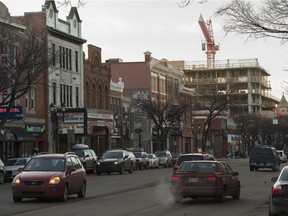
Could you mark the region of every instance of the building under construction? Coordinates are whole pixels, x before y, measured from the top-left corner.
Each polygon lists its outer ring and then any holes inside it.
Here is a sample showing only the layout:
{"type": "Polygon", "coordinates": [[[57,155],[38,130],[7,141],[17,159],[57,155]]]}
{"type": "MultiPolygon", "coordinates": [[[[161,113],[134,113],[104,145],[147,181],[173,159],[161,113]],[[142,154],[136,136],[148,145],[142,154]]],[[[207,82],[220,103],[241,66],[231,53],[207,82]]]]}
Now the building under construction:
{"type": "MultiPolygon", "coordinates": [[[[222,134],[219,143],[221,143],[219,155],[226,151],[229,145],[224,144],[233,141],[232,137],[238,137],[239,135],[236,129],[236,125],[233,120],[233,117],[237,115],[256,114],[266,110],[273,110],[275,104],[279,103],[279,99],[271,95],[271,86],[268,78],[270,75],[265,69],[260,66],[257,59],[239,59],[235,60],[216,61],[212,68],[207,66],[207,62],[198,62],[176,61],[168,62],[174,67],[183,69],[185,75],[183,79],[184,85],[194,90],[193,103],[193,113],[194,125],[191,126],[196,130],[195,139],[201,139],[201,135],[197,137],[197,133],[202,133],[206,130],[203,127],[203,123],[207,117],[207,107],[211,106],[211,102],[209,99],[217,96],[217,100],[227,101],[227,105],[224,112],[221,112],[217,118],[213,122],[210,129],[212,132],[218,131],[214,134],[222,134]]],[[[209,137],[214,137],[211,142],[217,142],[213,139],[217,137],[213,135],[209,137]]]]}

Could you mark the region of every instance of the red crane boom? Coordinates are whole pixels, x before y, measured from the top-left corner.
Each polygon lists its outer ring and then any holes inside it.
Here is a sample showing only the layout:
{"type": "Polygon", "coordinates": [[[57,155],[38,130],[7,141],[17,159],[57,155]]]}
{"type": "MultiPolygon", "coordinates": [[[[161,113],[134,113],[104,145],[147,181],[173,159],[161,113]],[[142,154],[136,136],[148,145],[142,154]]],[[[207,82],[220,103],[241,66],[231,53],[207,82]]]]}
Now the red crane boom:
{"type": "Polygon", "coordinates": [[[210,68],[214,68],[215,66],[215,57],[216,51],[220,50],[219,49],[219,45],[216,45],[214,41],[214,39],[212,27],[212,22],[210,18],[207,22],[206,24],[201,14],[199,18],[198,22],[203,33],[206,41],[206,43],[202,43],[202,50],[205,51],[206,51],[207,57],[207,67],[210,68]]]}

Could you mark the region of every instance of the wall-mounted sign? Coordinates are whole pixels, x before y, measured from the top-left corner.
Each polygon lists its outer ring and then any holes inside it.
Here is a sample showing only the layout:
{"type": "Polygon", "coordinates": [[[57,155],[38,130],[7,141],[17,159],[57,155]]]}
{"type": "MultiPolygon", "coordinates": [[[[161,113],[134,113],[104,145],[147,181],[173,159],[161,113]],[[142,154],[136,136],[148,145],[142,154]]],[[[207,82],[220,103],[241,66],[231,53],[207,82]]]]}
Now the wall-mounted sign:
{"type": "MultiPolygon", "coordinates": [[[[13,106],[15,107],[11,107],[10,110],[8,118],[10,120],[19,120],[23,119],[23,107],[21,106],[13,106]]],[[[0,120],[2,120],[7,112],[8,112],[8,107],[0,107],[0,120]]]]}
{"type": "Polygon", "coordinates": [[[58,133],[61,134],[68,134],[70,130],[74,130],[74,134],[87,134],[87,112],[85,108],[64,108],[63,110],[61,109],[57,109],[57,112],[54,112],[54,115],[56,115],[56,117],[53,121],[57,121],[58,133]]]}

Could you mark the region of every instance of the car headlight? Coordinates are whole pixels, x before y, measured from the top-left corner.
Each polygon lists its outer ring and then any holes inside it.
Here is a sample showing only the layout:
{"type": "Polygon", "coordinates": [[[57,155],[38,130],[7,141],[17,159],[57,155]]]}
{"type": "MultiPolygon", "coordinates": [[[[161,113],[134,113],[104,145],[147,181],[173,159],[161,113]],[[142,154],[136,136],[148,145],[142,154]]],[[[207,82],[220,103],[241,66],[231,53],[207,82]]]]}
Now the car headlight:
{"type": "Polygon", "coordinates": [[[20,184],[21,183],[20,178],[14,178],[12,183],[15,184],[20,184]]]}
{"type": "Polygon", "coordinates": [[[58,176],[55,176],[57,177],[52,177],[54,178],[50,179],[49,184],[59,184],[61,180],[62,179],[58,176]]]}
{"type": "Polygon", "coordinates": [[[117,165],[118,163],[118,161],[115,161],[114,164],[117,165]]]}

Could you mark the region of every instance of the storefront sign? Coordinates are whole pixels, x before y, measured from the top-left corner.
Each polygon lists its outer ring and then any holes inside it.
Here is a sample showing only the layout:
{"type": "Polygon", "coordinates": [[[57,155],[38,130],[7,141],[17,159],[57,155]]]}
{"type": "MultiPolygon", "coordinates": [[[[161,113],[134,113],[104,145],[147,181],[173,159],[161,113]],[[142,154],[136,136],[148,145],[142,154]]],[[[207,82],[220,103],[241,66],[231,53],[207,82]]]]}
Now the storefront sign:
{"type": "MultiPolygon", "coordinates": [[[[14,120],[19,120],[23,119],[23,107],[21,106],[14,106],[16,107],[11,107],[10,110],[8,118],[9,120],[13,119],[14,120]]],[[[5,115],[8,110],[8,108],[6,107],[0,107],[0,120],[2,120],[3,119],[5,115]]]]}

